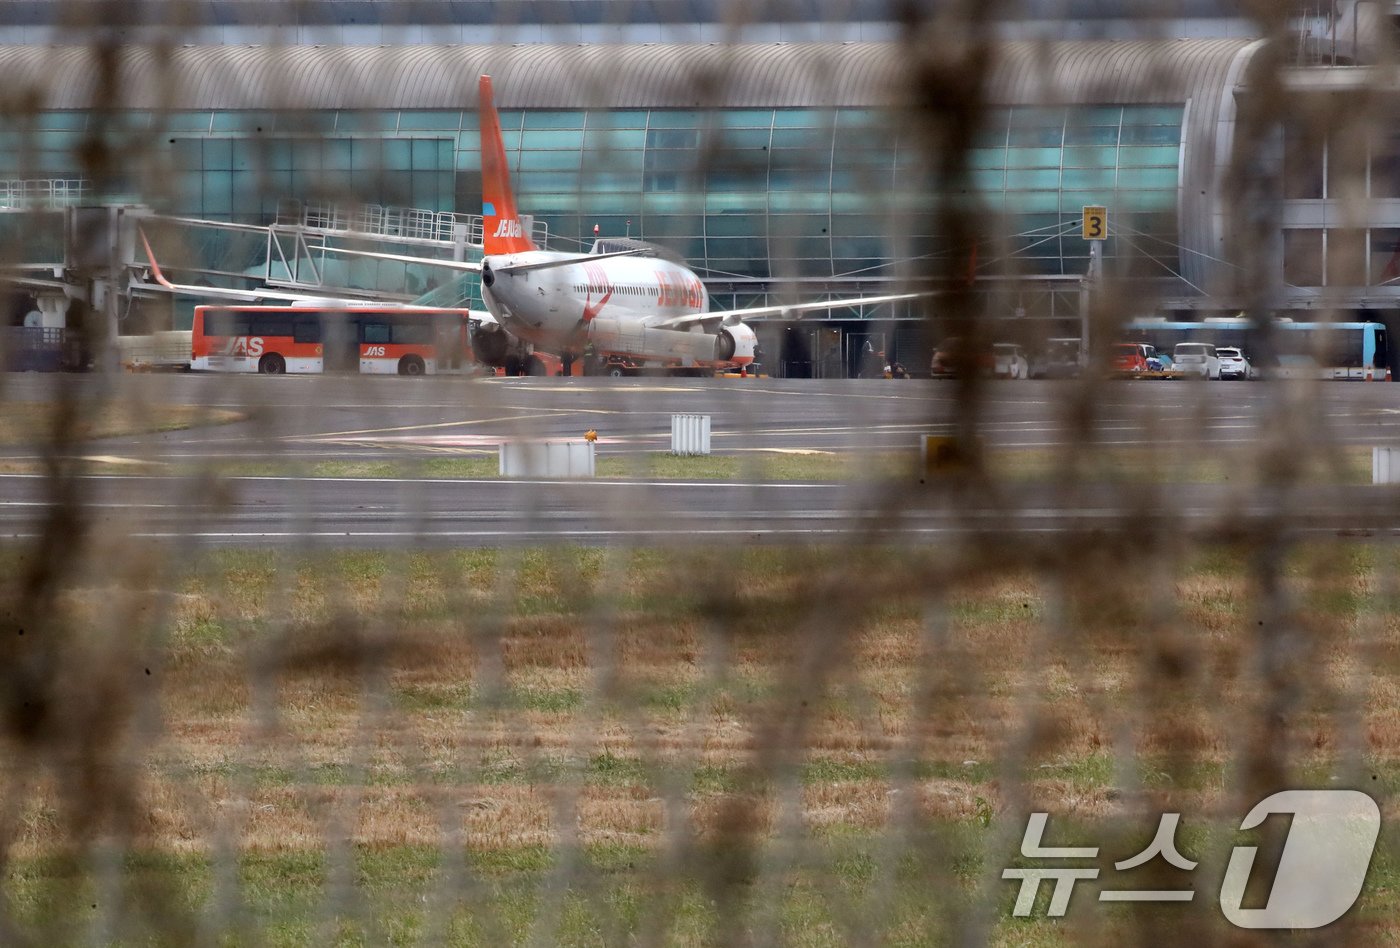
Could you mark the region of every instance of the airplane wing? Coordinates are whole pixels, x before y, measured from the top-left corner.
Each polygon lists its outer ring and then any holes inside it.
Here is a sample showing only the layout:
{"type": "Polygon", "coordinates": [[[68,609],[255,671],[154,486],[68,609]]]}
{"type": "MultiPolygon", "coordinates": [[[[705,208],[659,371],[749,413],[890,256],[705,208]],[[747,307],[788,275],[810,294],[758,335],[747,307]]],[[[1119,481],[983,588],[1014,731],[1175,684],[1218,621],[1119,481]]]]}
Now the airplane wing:
{"type": "MultiPolygon", "coordinates": [[[[253,304],[271,300],[310,305],[331,304],[343,304],[348,301],[344,298],[319,297],[303,292],[299,293],[283,292],[268,289],[242,290],[193,284],[175,284],[161,277],[155,284],[133,283],[130,288],[138,290],[177,292],[185,295],[253,304]]],[[[368,301],[360,300],[355,302],[363,303],[368,301]]]]}
{"type": "MultiPolygon", "coordinates": [[[[645,251],[637,249],[598,254],[588,254],[572,255],[567,258],[514,265],[505,265],[493,267],[496,273],[509,274],[555,268],[577,264],[585,264],[605,259],[624,256],[648,256],[645,251]]],[[[480,270],[480,265],[476,264],[475,269],[480,270]]]]}
{"type": "Polygon", "coordinates": [[[905,293],[865,297],[858,297],[793,304],[779,304],[730,310],[711,311],[680,316],[649,324],[655,328],[677,328],[697,323],[718,322],[731,323],[748,317],[767,316],[789,317],[859,305],[871,305],[925,298],[935,295],[930,292],[911,292],[905,293]]]}
{"type": "MultiPolygon", "coordinates": [[[[161,279],[155,284],[133,283],[131,289],[142,290],[177,292],[185,295],[253,304],[271,300],[310,305],[341,304],[348,302],[345,298],[318,297],[304,292],[300,293],[282,292],[267,289],[253,290],[241,290],[192,284],[177,284],[161,279]]],[[[354,302],[363,303],[371,301],[359,300],[354,302]]]]}

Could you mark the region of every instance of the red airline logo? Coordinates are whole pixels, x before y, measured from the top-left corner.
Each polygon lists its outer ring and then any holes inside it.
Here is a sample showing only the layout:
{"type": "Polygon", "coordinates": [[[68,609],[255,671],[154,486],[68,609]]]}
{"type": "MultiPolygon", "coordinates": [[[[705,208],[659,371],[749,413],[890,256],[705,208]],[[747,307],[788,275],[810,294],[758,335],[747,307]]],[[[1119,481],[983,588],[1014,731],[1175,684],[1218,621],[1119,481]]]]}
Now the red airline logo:
{"type": "Polygon", "coordinates": [[[703,299],[703,285],[697,278],[660,271],[656,272],[659,288],[659,305],[664,306],[686,306],[696,310],[700,307],[703,299]]]}
{"type": "MultiPolygon", "coordinates": [[[[657,305],[661,307],[684,307],[697,312],[704,304],[704,290],[702,282],[694,276],[657,270],[654,275],[657,281],[657,305]]],[[[585,263],[583,267],[585,278],[584,288],[586,293],[582,319],[586,322],[598,316],[615,290],[607,271],[601,264],[585,263]],[[595,294],[602,294],[595,305],[592,301],[595,294]]]]}
{"type": "Polygon", "coordinates": [[[262,337],[234,337],[229,339],[217,354],[228,356],[262,356],[264,349],[264,341],[262,337]]]}
{"type": "Polygon", "coordinates": [[[611,297],[613,290],[605,269],[597,264],[584,264],[586,281],[586,297],[582,318],[584,322],[588,322],[595,318],[611,297]],[[595,306],[589,304],[595,291],[603,294],[595,306]]]}

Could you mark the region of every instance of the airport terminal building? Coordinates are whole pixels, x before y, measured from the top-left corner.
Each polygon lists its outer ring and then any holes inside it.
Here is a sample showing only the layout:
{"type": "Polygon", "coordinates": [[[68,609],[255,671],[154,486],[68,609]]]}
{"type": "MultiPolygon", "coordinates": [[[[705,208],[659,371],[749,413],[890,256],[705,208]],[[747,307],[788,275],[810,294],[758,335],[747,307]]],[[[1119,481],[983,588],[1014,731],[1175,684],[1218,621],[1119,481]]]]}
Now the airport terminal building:
{"type": "MultiPolygon", "coordinates": [[[[1241,110],[1255,89],[1250,68],[1270,51],[1261,39],[1221,37],[1163,40],[995,41],[983,74],[960,75],[940,60],[938,48],[904,41],[706,43],[117,46],[107,59],[82,46],[15,45],[0,54],[0,83],[9,104],[0,127],[0,177],[14,209],[43,203],[145,204],[161,215],[235,225],[268,225],[289,209],[372,206],[463,218],[481,210],[475,77],[493,75],[519,201],[558,250],[586,247],[596,235],[637,237],[667,246],[689,259],[722,306],[797,295],[874,293],[911,278],[966,279],[984,299],[987,318],[1027,318],[1073,327],[1091,249],[1079,230],[1085,204],[1111,209],[1104,269],[1142,280],[1160,308],[1223,312],[1239,305],[1238,266],[1230,257],[1230,168],[1241,110]],[[976,226],[961,242],[947,237],[948,209],[967,213],[976,226]],[[962,165],[942,163],[951,128],[966,147],[962,165]]],[[[1269,248],[1277,267],[1280,308],[1339,307],[1386,319],[1400,304],[1392,284],[1400,273],[1400,137],[1279,126],[1269,131],[1278,217],[1269,248]]],[[[1315,49],[1283,74],[1285,93],[1309,104],[1280,114],[1327,113],[1340,97],[1375,91],[1378,79],[1368,67],[1315,63],[1326,54],[1315,49]]],[[[240,240],[212,237],[167,263],[224,283],[258,263],[236,258],[240,240]]],[[[878,321],[895,351],[928,344],[897,326],[916,312],[888,308],[833,312],[829,328],[854,338],[878,321]]],[[[7,214],[6,231],[21,261],[61,252],[42,232],[7,214]]],[[[384,292],[412,298],[448,278],[417,274],[384,292]]]]}

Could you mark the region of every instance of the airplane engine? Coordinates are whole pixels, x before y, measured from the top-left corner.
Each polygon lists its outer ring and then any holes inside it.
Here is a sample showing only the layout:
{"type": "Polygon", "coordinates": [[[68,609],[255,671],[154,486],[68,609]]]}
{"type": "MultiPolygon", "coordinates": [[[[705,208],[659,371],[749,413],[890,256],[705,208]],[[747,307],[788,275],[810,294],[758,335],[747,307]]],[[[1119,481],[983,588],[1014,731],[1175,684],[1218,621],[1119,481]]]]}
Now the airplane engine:
{"type": "Polygon", "coordinates": [[[744,365],[753,361],[757,340],[754,330],[737,320],[721,327],[718,333],[710,333],[648,327],[637,320],[622,320],[599,316],[588,323],[588,340],[598,352],[623,355],[641,359],[694,360],[706,364],[717,362],[744,365]]]}
{"type": "Polygon", "coordinates": [[[496,322],[483,320],[475,328],[471,335],[471,343],[474,356],[482,364],[494,367],[500,367],[522,360],[528,356],[527,347],[518,339],[510,334],[496,322]]]}
{"type": "Polygon", "coordinates": [[[715,345],[717,361],[746,365],[753,361],[757,345],[757,336],[752,328],[741,322],[721,326],[715,345]]]}

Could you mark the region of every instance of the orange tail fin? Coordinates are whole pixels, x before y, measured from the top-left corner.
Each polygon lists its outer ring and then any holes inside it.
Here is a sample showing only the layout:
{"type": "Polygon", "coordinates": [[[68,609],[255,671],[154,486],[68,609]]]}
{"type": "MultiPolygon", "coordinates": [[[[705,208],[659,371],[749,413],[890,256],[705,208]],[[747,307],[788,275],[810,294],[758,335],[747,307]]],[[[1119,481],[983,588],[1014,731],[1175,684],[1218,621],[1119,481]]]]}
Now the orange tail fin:
{"type": "Polygon", "coordinates": [[[484,252],[487,256],[525,252],[537,249],[521,224],[511,187],[499,116],[494,105],[490,76],[482,75],[479,80],[479,114],[482,173],[483,227],[484,252]]]}

